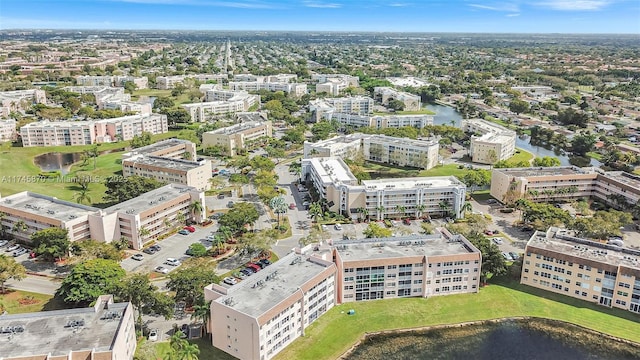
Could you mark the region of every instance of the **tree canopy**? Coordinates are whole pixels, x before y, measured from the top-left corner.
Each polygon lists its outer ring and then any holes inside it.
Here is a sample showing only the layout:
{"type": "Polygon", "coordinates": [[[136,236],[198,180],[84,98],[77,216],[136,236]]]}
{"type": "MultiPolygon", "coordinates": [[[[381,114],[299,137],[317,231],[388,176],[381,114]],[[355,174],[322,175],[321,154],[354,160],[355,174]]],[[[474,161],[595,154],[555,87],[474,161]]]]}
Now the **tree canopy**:
{"type": "Polygon", "coordinates": [[[366,238],[384,238],[391,237],[392,233],[392,230],[385,227],[380,226],[378,223],[372,222],[371,222],[363,232],[366,238]]]}
{"type": "Polygon", "coordinates": [[[216,283],[220,280],[215,274],[213,270],[209,264],[207,259],[194,259],[184,263],[179,269],[170,272],[167,288],[175,293],[175,301],[185,301],[189,307],[199,301],[204,295],[203,288],[212,283],[216,283]]]}
{"type": "Polygon", "coordinates": [[[142,194],[160,187],[164,184],[154,179],[138,176],[132,176],[124,178],[120,176],[113,176],[105,179],[105,185],[107,188],[104,198],[107,202],[122,202],[136,197],[142,194]]]}
{"type": "Polygon", "coordinates": [[[100,295],[112,293],[118,283],[126,274],[118,262],[112,260],[98,259],[92,259],[74,266],[70,273],[63,280],[61,286],[57,291],[56,295],[60,296],[65,303],[71,304],[77,306],[86,306],[92,303],[100,295]]]}
{"type": "Polygon", "coordinates": [[[3,294],[5,290],[5,284],[8,280],[12,279],[20,281],[26,277],[26,268],[21,264],[17,263],[14,259],[3,254],[0,254],[0,294],[3,294]]]}
{"type": "Polygon", "coordinates": [[[220,226],[225,226],[235,233],[245,232],[245,225],[251,225],[259,219],[259,214],[254,204],[246,202],[236,203],[231,210],[221,216],[219,220],[220,226]]]}
{"type": "Polygon", "coordinates": [[[55,260],[64,257],[69,253],[70,241],[68,238],[68,230],[55,227],[44,229],[36,232],[31,235],[31,240],[34,246],[34,250],[38,256],[40,256],[47,260],[55,260]]]}

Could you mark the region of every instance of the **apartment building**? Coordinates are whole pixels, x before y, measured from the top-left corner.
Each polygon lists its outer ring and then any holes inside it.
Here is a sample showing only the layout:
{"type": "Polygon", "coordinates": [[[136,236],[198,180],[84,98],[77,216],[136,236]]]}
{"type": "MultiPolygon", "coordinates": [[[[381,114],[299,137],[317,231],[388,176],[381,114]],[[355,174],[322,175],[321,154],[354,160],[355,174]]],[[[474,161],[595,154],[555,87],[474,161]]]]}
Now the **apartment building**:
{"type": "Polygon", "coordinates": [[[228,156],[236,156],[238,150],[247,148],[248,143],[268,138],[272,136],[272,125],[271,121],[249,121],[203,133],[203,137],[202,144],[203,148],[218,146],[222,148],[228,156]]]}
{"type": "Polygon", "coordinates": [[[224,114],[229,114],[248,110],[243,101],[214,101],[212,102],[204,102],[198,103],[184,104],[181,106],[189,112],[192,122],[206,122],[211,115],[224,114]]]}
{"type": "Polygon", "coordinates": [[[360,115],[367,115],[373,113],[374,101],[372,98],[363,96],[354,96],[356,97],[332,98],[317,99],[310,102],[310,110],[312,114],[314,122],[322,120],[331,120],[334,113],[340,113],[360,115]]]}
{"type": "Polygon", "coordinates": [[[65,121],[53,122],[46,120],[27,124],[19,129],[24,147],[39,146],[80,145],[128,140],[137,135],[141,135],[145,132],[156,134],[168,132],[167,115],[157,114],[139,114],[122,117],[92,121],[65,121]]]}
{"type": "Polygon", "coordinates": [[[172,138],[170,139],[163,140],[150,145],[134,149],[129,152],[122,155],[122,159],[125,160],[138,155],[143,155],[154,156],[173,159],[194,159],[197,157],[196,152],[196,146],[193,142],[186,140],[172,138]]]}
{"type": "Polygon", "coordinates": [[[254,82],[267,83],[271,82],[288,83],[294,83],[297,79],[297,74],[278,74],[274,75],[262,76],[250,74],[235,74],[234,77],[234,81],[241,82],[254,82]]]}
{"type": "Polygon", "coordinates": [[[491,188],[490,192],[492,196],[503,202],[506,194],[510,191],[516,194],[526,194],[528,199],[535,201],[569,201],[574,199],[591,197],[615,206],[620,206],[611,197],[623,199],[630,205],[636,204],[640,199],[640,176],[620,171],[607,172],[596,168],[580,168],[572,166],[563,167],[494,169],[492,173],[491,188]]]}
{"type": "Polygon", "coordinates": [[[446,216],[461,218],[466,192],[466,186],[453,176],[402,178],[371,180],[364,180],[359,184],[356,178],[342,159],[336,157],[303,159],[301,175],[302,179],[315,188],[320,196],[327,200],[329,209],[355,219],[359,217],[362,209],[366,209],[366,216],[370,219],[381,220],[387,218],[446,216]]]}
{"type": "Polygon", "coordinates": [[[105,209],[101,209],[65,201],[52,197],[26,191],[0,198],[0,222],[14,238],[26,242],[30,241],[30,237],[34,232],[52,227],[66,228],[71,242],[90,239],[107,243],[124,238],[129,240],[131,248],[140,249],[147,243],[169,232],[172,228],[188,219],[198,222],[203,221],[205,212],[195,214],[191,210],[191,204],[198,201],[204,207],[204,193],[192,187],[176,184],[169,184],[141,195],[138,197],[105,209]]]}
{"type": "Polygon", "coordinates": [[[427,126],[433,125],[433,115],[396,115],[392,114],[371,116],[341,113],[331,113],[331,120],[334,120],[346,127],[352,127],[356,128],[361,127],[370,127],[378,129],[385,128],[393,128],[408,127],[423,128],[427,126]]]}
{"type": "Polygon", "coordinates": [[[470,149],[469,151],[473,162],[488,164],[493,164],[499,161],[506,160],[513,156],[515,152],[516,132],[491,122],[481,119],[463,120],[463,130],[468,133],[474,133],[471,138],[470,149]]]}
{"type": "Polygon", "coordinates": [[[158,156],[136,155],[122,161],[123,171],[123,176],[139,176],[156,179],[161,182],[182,184],[193,187],[201,191],[209,190],[211,186],[209,179],[211,178],[212,170],[211,162],[208,160],[195,161],[160,157],[158,156]]]}
{"type": "Polygon", "coordinates": [[[148,88],[148,77],[120,76],[100,76],[80,75],[75,77],[76,83],[79,86],[94,86],[117,87],[124,87],[125,82],[131,82],[135,85],[137,89],[144,89],[148,88]]]}
{"type": "Polygon", "coordinates": [[[0,119],[0,142],[16,140],[15,139],[17,135],[16,128],[16,119],[3,119],[5,120],[0,119]]]}
{"type": "Polygon", "coordinates": [[[0,341],[0,352],[3,360],[45,359],[52,360],[87,359],[100,360],[132,360],[138,343],[136,342],[134,308],[129,302],[115,303],[112,295],[100,295],[92,307],[19,314],[11,314],[0,316],[0,326],[3,330],[4,341],[0,341]]]}
{"type": "Polygon", "coordinates": [[[478,292],[482,260],[480,251],[461,235],[453,235],[443,228],[438,228],[434,234],[386,238],[376,238],[341,241],[332,248],[337,270],[337,295],[339,303],[369,300],[408,297],[425,297],[478,292]]]}
{"type": "Polygon", "coordinates": [[[365,160],[401,166],[408,166],[425,169],[429,169],[437,165],[439,154],[439,144],[436,138],[416,140],[405,138],[399,138],[383,135],[373,135],[357,133],[335,137],[314,143],[304,142],[304,158],[319,157],[339,157],[343,159],[350,159],[361,153],[365,160]]]}
{"type": "Polygon", "coordinates": [[[384,105],[387,106],[391,100],[397,100],[403,102],[405,111],[417,111],[421,110],[421,100],[420,96],[397,90],[393,88],[387,87],[374,87],[374,99],[384,105]]]}
{"type": "Polygon", "coordinates": [[[359,87],[359,77],[346,74],[323,74],[315,73],[311,75],[311,80],[316,82],[320,84],[328,82],[334,80],[338,80],[346,82],[348,84],[347,86],[355,87],[359,87]]]}
{"type": "Polygon", "coordinates": [[[172,89],[178,85],[184,85],[184,82],[187,77],[183,75],[178,75],[174,76],[158,76],[156,79],[156,87],[161,90],[167,90],[172,89]]]}
{"type": "Polygon", "coordinates": [[[228,87],[232,90],[259,91],[261,90],[274,91],[282,91],[295,97],[300,97],[308,92],[306,84],[300,83],[278,82],[268,82],[246,81],[230,81],[228,87]]]}
{"type": "Polygon", "coordinates": [[[33,104],[47,104],[45,90],[34,89],[26,90],[6,91],[0,92],[0,116],[8,116],[12,111],[26,110],[30,109],[33,104]]]}
{"type": "Polygon", "coordinates": [[[208,323],[212,338],[212,345],[221,350],[242,360],[267,360],[272,358],[297,338],[304,335],[304,330],[318,318],[334,306],[336,302],[336,265],[329,259],[324,259],[299,252],[293,252],[242,282],[233,286],[211,284],[204,288],[206,302],[211,300],[211,319],[208,323]]]}
{"type": "Polygon", "coordinates": [[[534,287],[580,299],[605,306],[618,308],[640,314],[640,251],[601,243],[578,238],[569,230],[552,227],[545,232],[541,231],[535,232],[526,245],[521,274],[521,283],[534,287]]]}
{"type": "Polygon", "coordinates": [[[316,85],[316,93],[321,93],[323,92],[334,96],[338,96],[339,94],[350,86],[350,82],[345,80],[335,78],[331,78],[324,82],[320,83],[316,85]]]}

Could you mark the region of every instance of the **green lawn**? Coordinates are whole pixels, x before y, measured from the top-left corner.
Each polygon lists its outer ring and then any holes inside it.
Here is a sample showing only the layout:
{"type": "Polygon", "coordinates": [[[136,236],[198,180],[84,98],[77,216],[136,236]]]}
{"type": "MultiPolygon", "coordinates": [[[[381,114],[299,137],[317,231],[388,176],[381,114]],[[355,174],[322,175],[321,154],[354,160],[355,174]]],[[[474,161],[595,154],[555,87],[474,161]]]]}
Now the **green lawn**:
{"type": "Polygon", "coordinates": [[[420,170],[413,168],[408,168],[388,166],[383,164],[371,163],[365,163],[364,168],[370,174],[372,179],[396,178],[415,177],[447,176],[452,175],[456,176],[460,178],[469,170],[465,168],[460,169],[458,164],[439,165],[429,170],[420,170]]]}
{"type": "MultiPolygon", "coordinates": [[[[65,200],[72,201],[76,190],[75,184],[58,180],[46,180],[29,181],[33,176],[37,176],[42,170],[34,163],[34,157],[38,155],[52,152],[73,153],[90,149],[92,145],[78,146],[30,147],[11,147],[0,152],[0,195],[5,196],[27,190],[34,192],[56,197],[65,200]]],[[[106,177],[121,173],[122,168],[119,160],[125,148],[129,146],[129,141],[122,142],[98,144],[98,151],[115,151],[110,153],[100,155],[97,159],[95,171],[93,167],[93,159],[89,160],[86,166],[80,167],[79,163],[72,167],[69,174],[65,175],[66,180],[73,178],[80,174],[84,176],[89,176],[94,180],[90,186],[89,195],[93,203],[100,203],[106,187],[102,183],[106,177]]],[[[177,131],[171,131],[164,134],[159,134],[152,137],[153,142],[176,136],[177,131]]]]}
{"type": "Polygon", "coordinates": [[[446,176],[453,175],[461,179],[469,170],[465,168],[460,169],[458,164],[447,164],[445,165],[439,165],[431,169],[427,170],[423,170],[419,172],[419,176],[446,176]]]}
{"type": "Polygon", "coordinates": [[[511,158],[507,159],[507,162],[512,163],[518,163],[522,161],[525,161],[530,163],[534,158],[535,157],[533,154],[522,149],[516,148],[516,152],[511,158]]]}
{"type": "Polygon", "coordinates": [[[141,89],[133,91],[132,96],[132,100],[136,101],[142,96],[166,97],[170,97],[175,101],[177,105],[183,104],[189,102],[189,98],[186,93],[188,90],[184,93],[180,95],[176,98],[173,98],[171,94],[172,90],[148,89],[141,89]]]}
{"type": "Polygon", "coordinates": [[[0,313],[5,310],[9,314],[27,313],[34,312],[39,312],[45,310],[55,310],[64,308],[64,304],[57,299],[50,295],[29,292],[16,290],[9,290],[4,294],[0,295],[0,313]]]}
{"type": "MultiPolygon", "coordinates": [[[[207,339],[197,339],[189,341],[194,344],[197,344],[200,351],[199,359],[208,360],[235,360],[238,359],[234,357],[221,350],[219,350],[211,345],[211,342],[207,339]]],[[[161,342],[156,345],[156,354],[158,359],[168,359],[167,355],[169,351],[170,347],[169,342],[161,342]]]]}
{"type": "Polygon", "coordinates": [[[586,155],[591,158],[595,159],[599,161],[602,159],[602,155],[600,153],[594,152],[587,152],[587,154],[586,155]]]}
{"type": "Polygon", "coordinates": [[[336,359],[367,333],[386,330],[420,327],[517,316],[530,316],[562,320],[615,336],[638,342],[640,338],[639,326],[640,317],[627,311],[606,308],[587,302],[521,285],[512,281],[505,281],[482,288],[478,294],[466,294],[427,298],[411,298],[370,301],[338,305],[317,320],[305,330],[305,336],[297,340],[275,358],[280,359],[336,359]],[[345,314],[350,309],[355,310],[355,316],[345,314]]]}

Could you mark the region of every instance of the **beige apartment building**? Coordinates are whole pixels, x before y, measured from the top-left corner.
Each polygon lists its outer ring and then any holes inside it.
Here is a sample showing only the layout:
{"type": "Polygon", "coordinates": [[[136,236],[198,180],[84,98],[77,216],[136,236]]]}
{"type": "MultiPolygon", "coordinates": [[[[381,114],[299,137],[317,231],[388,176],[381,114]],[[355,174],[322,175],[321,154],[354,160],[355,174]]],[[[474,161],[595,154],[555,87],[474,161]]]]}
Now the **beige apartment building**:
{"type": "Polygon", "coordinates": [[[365,160],[401,166],[408,166],[425,169],[429,169],[437,165],[439,156],[439,144],[436,138],[416,140],[405,138],[399,138],[383,135],[374,135],[355,133],[312,143],[304,142],[304,158],[321,157],[338,157],[344,159],[351,159],[359,154],[363,156],[365,160]]]}
{"type": "Polygon", "coordinates": [[[364,180],[359,184],[356,178],[342,159],[335,157],[327,158],[311,158],[302,160],[302,179],[315,188],[320,196],[327,200],[329,209],[355,219],[361,215],[360,209],[366,209],[368,219],[381,220],[387,218],[442,216],[463,217],[462,208],[464,204],[466,193],[466,186],[453,176],[402,178],[371,180],[364,180]]]}
{"type": "Polygon", "coordinates": [[[260,104],[260,96],[250,94],[245,91],[234,91],[218,89],[216,84],[216,87],[210,88],[206,87],[202,88],[205,94],[205,102],[188,104],[182,105],[189,113],[193,122],[203,122],[208,121],[211,115],[228,114],[247,111],[251,108],[260,104]]]}
{"type": "Polygon", "coordinates": [[[534,287],[580,299],[604,306],[618,308],[640,314],[640,251],[601,243],[578,238],[569,230],[552,227],[545,232],[536,231],[526,245],[521,274],[521,283],[534,287]]]}
{"type": "Polygon", "coordinates": [[[478,135],[472,135],[469,152],[473,162],[488,164],[493,164],[499,161],[506,160],[513,156],[515,152],[516,132],[491,122],[481,119],[470,119],[463,121],[463,130],[468,133],[480,134],[478,135]]]}
{"type": "Polygon", "coordinates": [[[387,106],[391,100],[398,100],[404,103],[404,111],[417,111],[421,110],[421,100],[420,96],[397,90],[393,88],[387,87],[374,87],[374,99],[384,105],[387,106]]]}
{"type": "Polygon", "coordinates": [[[377,238],[339,241],[333,248],[333,255],[337,268],[337,295],[339,303],[368,300],[408,297],[425,297],[478,292],[482,260],[480,251],[461,235],[453,235],[443,228],[438,228],[435,234],[387,238],[377,238]]]}
{"type": "Polygon", "coordinates": [[[249,121],[203,133],[203,137],[202,144],[203,148],[218,146],[222,148],[228,156],[236,156],[238,150],[246,148],[248,143],[268,138],[272,136],[272,125],[271,121],[249,121]]]}
{"type": "Polygon", "coordinates": [[[15,140],[17,135],[16,128],[16,119],[6,119],[4,120],[0,119],[0,142],[9,141],[15,140]]]}
{"type": "Polygon", "coordinates": [[[368,115],[373,113],[374,101],[372,98],[364,96],[349,96],[351,97],[315,99],[310,102],[310,110],[314,122],[322,120],[322,119],[331,121],[334,113],[362,115],[368,115]]]}
{"type": "Polygon", "coordinates": [[[26,242],[30,241],[30,236],[36,231],[52,227],[67,229],[70,242],[91,239],[107,243],[124,238],[128,239],[132,249],[141,249],[147,243],[155,240],[190,218],[196,222],[202,222],[206,213],[204,193],[192,187],[176,184],[170,184],[143,194],[138,197],[105,209],[101,209],[65,201],[53,197],[32,193],[27,191],[0,198],[0,222],[14,238],[26,242]],[[200,213],[193,213],[190,205],[198,201],[205,209],[200,213]]]}
{"type": "Polygon", "coordinates": [[[140,136],[145,132],[153,134],[167,133],[168,129],[167,116],[160,114],[139,114],[130,116],[94,121],[64,121],[52,122],[47,120],[26,124],[20,128],[20,135],[24,147],[40,146],[85,145],[126,140],[130,140],[136,135],[140,136]]]}
{"type": "Polygon", "coordinates": [[[270,266],[234,286],[212,284],[204,288],[206,302],[211,300],[211,320],[208,324],[212,337],[212,345],[242,360],[267,360],[272,358],[304,333],[307,327],[336,304],[336,267],[330,257],[326,259],[293,251],[270,266]]]}
{"type": "Polygon", "coordinates": [[[127,177],[135,175],[155,179],[164,183],[175,183],[190,186],[202,191],[209,190],[211,186],[209,179],[211,178],[212,170],[211,162],[208,160],[194,161],[188,160],[167,158],[156,156],[140,155],[136,155],[122,161],[123,171],[123,176],[127,177]]]}
{"type": "Polygon", "coordinates": [[[129,360],[133,359],[137,344],[135,330],[134,309],[130,303],[115,303],[112,295],[100,295],[93,307],[31,313],[3,315],[0,319],[0,326],[3,330],[3,339],[0,343],[0,355],[3,360],[76,360],[80,359],[103,360],[129,360]]]}
{"type": "Polygon", "coordinates": [[[274,91],[282,91],[295,97],[299,97],[308,93],[307,85],[303,83],[275,82],[240,81],[230,81],[228,87],[232,90],[259,91],[261,90],[274,91]]]}
{"type": "Polygon", "coordinates": [[[148,88],[148,77],[118,76],[100,76],[80,75],[75,77],[76,83],[79,86],[92,86],[123,87],[126,82],[131,82],[136,85],[136,89],[144,89],[148,88]]]}
{"type": "Polygon", "coordinates": [[[295,82],[297,79],[297,74],[280,74],[264,76],[249,74],[235,74],[234,77],[234,81],[243,82],[253,82],[266,83],[270,82],[289,83],[295,82]]]}
{"type": "Polygon", "coordinates": [[[133,156],[140,155],[156,156],[165,158],[178,159],[194,159],[197,157],[196,152],[196,145],[190,141],[186,140],[172,138],[170,139],[163,140],[150,145],[134,149],[129,152],[122,155],[123,161],[133,156]]]}
{"type": "Polygon", "coordinates": [[[568,201],[576,199],[592,197],[615,206],[620,204],[612,203],[611,195],[627,200],[628,204],[632,205],[640,201],[640,176],[620,171],[607,172],[596,168],[581,168],[570,166],[564,167],[494,169],[492,173],[491,188],[490,192],[493,197],[503,202],[508,192],[525,196],[529,199],[535,201],[568,201]]]}

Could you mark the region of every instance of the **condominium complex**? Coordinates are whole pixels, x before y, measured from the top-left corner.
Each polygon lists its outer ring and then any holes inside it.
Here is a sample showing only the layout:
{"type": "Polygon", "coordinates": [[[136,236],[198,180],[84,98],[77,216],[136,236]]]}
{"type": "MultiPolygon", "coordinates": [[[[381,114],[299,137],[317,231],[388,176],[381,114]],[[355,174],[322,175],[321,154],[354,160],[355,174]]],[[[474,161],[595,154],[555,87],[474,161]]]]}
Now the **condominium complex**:
{"type": "Polygon", "coordinates": [[[425,169],[429,169],[437,165],[439,154],[439,144],[437,139],[416,140],[405,138],[399,138],[382,135],[375,135],[357,133],[335,137],[314,143],[304,142],[304,158],[319,157],[339,157],[343,159],[351,159],[360,153],[365,160],[401,166],[408,166],[425,169]]]}
{"type": "Polygon", "coordinates": [[[229,156],[236,156],[238,150],[246,148],[249,143],[261,140],[272,136],[272,125],[271,121],[249,121],[203,133],[203,137],[202,144],[203,148],[212,147],[220,147],[229,156]]]}
{"type": "Polygon", "coordinates": [[[245,82],[255,82],[266,83],[271,82],[290,83],[294,82],[297,78],[297,74],[278,74],[274,75],[262,76],[250,74],[235,74],[234,77],[234,81],[245,82]]]}
{"type": "Polygon", "coordinates": [[[439,228],[434,235],[414,235],[403,237],[362,239],[342,241],[334,246],[333,256],[337,267],[337,297],[339,303],[367,300],[407,297],[423,297],[478,292],[482,260],[480,251],[461,235],[453,235],[443,228],[439,228]]]}
{"type": "Polygon", "coordinates": [[[564,167],[494,169],[492,173],[491,188],[490,192],[492,196],[502,202],[509,193],[518,194],[534,201],[566,201],[581,198],[592,197],[615,206],[622,206],[615,198],[623,199],[630,205],[636,204],[640,199],[640,176],[620,171],[607,172],[596,168],[581,168],[570,166],[564,167]]]}
{"type": "Polygon", "coordinates": [[[363,96],[358,96],[354,97],[334,98],[317,99],[310,102],[310,110],[315,122],[322,120],[320,119],[331,120],[334,113],[340,113],[360,115],[367,115],[373,113],[374,101],[372,98],[363,96]]]}
{"type": "Polygon", "coordinates": [[[0,119],[0,142],[16,140],[15,139],[17,135],[16,130],[16,119],[6,119],[4,120],[0,119]]]}
{"type": "Polygon", "coordinates": [[[174,159],[194,159],[197,157],[196,150],[196,146],[193,142],[186,140],[172,138],[170,139],[163,140],[150,145],[134,149],[129,152],[122,155],[122,159],[125,160],[138,155],[144,155],[155,156],[174,159]]]}
{"type": "Polygon", "coordinates": [[[302,178],[317,190],[319,195],[327,201],[329,209],[355,219],[362,213],[361,209],[365,209],[368,218],[379,220],[387,218],[438,216],[451,216],[457,218],[462,217],[462,208],[464,204],[466,192],[466,186],[453,176],[402,178],[371,180],[362,180],[361,185],[342,159],[335,157],[326,158],[311,158],[302,160],[302,178]]]}
{"type": "Polygon", "coordinates": [[[463,121],[463,130],[469,133],[480,134],[478,135],[472,135],[469,152],[473,162],[488,164],[493,164],[499,161],[506,160],[513,156],[515,152],[516,132],[491,122],[481,119],[471,119],[463,121]]]}
{"type": "Polygon", "coordinates": [[[348,83],[348,86],[355,87],[359,87],[359,77],[346,74],[323,74],[315,73],[311,75],[311,81],[316,81],[320,84],[328,82],[334,80],[338,80],[343,81],[348,83]]]}
{"type": "Polygon", "coordinates": [[[125,83],[130,82],[134,84],[137,89],[144,89],[148,88],[148,77],[120,76],[100,76],[80,75],[75,77],[76,83],[79,86],[91,86],[124,87],[125,83]]]}
{"type": "Polygon", "coordinates": [[[61,200],[53,197],[32,193],[27,191],[0,198],[0,214],[4,214],[0,221],[10,235],[22,241],[30,241],[30,236],[36,231],[52,227],[67,229],[70,242],[91,239],[107,243],[124,238],[128,239],[131,248],[140,249],[146,244],[169,232],[174,227],[184,223],[185,219],[192,219],[197,222],[203,221],[206,209],[201,212],[193,212],[190,205],[198,201],[204,208],[204,193],[192,187],[175,184],[169,184],[141,195],[135,198],[105,209],[101,209],[61,200]]]}
{"type": "Polygon", "coordinates": [[[396,90],[396,89],[388,87],[374,87],[374,99],[384,105],[388,105],[390,101],[395,100],[401,101],[404,105],[404,111],[417,111],[421,110],[421,100],[420,96],[396,90]]]}
{"type": "Polygon", "coordinates": [[[295,97],[300,97],[308,92],[306,84],[300,83],[278,82],[269,82],[247,81],[231,81],[228,86],[232,90],[259,91],[261,90],[276,91],[282,91],[295,97]]]}
{"type": "Polygon", "coordinates": [[[230,287],[224,285],[212,284],[204,288],[206,301],[211,301],[211,319],[208,323],[212,337],[212,345],[242,360],[258,359],[265,360],[270,359],[300,336],[304,336],[304,330],[319,317],[333,307],[336,302],[336,267],[330,258],[324,259],[293,252],[242,282],[230,287]]]}
{"type": "Polygon", "coordinates": [[[191,74],[189,75],[162,76],[156,77],[156,86],[158,89],[165,90],[172,89],[179,85],[184,85],[184,82],[188,79],[192,79],[196,81],[203,82],[210,82],[208,81],[221,82],[228,80],[228,74],[191,74]]]}
{"type": "Polygon", "coordinates": [[[570,230],[551,227],[546,232],[536,231],[526,245],[521,274],[521,283],[534,287],[569,296],[605,306],[619,308],[640,314],[640,251],[591,241],[575,237],[570,230]]]}
{"type": "Polygon", "coordinates": [[[344,90],[349,87],[353,87],[355,88],[359,86],[359,79],[357,76],[353,76],[341,74],[312,74],[312,80],[316,80],[319,82],[316,86],[316,93],[324,92],[331,95],[336,96],[340,94],[344,90]]]}
{"type": "Polygon", "coordinates": [[[352,127],[356,128],[361,127],[370,127],[378,129],[385,128],[395,128],[408,127],[423,128],[427,126],[433,125],[433,116],[431,115],[420,114],[412,115],[397,115],[393,114],[372,116],[341,113],[331,113],[331,120],[334,120],[346,127],[352,127]]]}
{"type": "Polygon", "coordinates": [[[341,241],[334,246],[322,244],[298,248],[262,271],[236,285],[214,284],[205,287],[205,300],[211,301],[209,329],[212,334],[212,345],[242,360],[256,359],[269,360],[299,337],[305,335],[305,329],[336,304],[357,301],[410,297],[424,297],[477,292],[479,285],[481,258],[481,252],[460,235],[452,235],[444,229],[438,229],[435,235],[416,235],[408,237],[341,241]]]}
{"type": "Polygon", "coordinates": [[[20,136],[25,147],[38,146],[83,145],[98,143],[112,142],[122,140],[129,140],[146,132],[152,134],[166,133],[168,129],[167,116],[160,114],[141,114],[94,121],[67,121],[51,122],[47,120],[27,124],[21,127],[20,136]]]}
{"type": "Polygon", "coordinates": [[[21,110],[29,110],[34,103],[46,104],[46,95],[45,90],[33,89],[31,90],[21,90],[0,92],[0,117],[7,117],[11,112],[21,110]]]}
{"type": "Polygon", "coordinates": [[[112,295],[100,295],[92,307],[9,315],[0,316],[0,326],[4,338],[0,343],[0,355],[3,360],[47,359],[52,360],[86,359],[99,360],[132,360],[137,346],[133,305],[127,302],[115,304],[112,295]]]}
{"type": "Polygon", "coordinates": [[[245,91],[239,91],[223,90],[216,87],[205,87],[200,90],[204,90],[206,102],[187,104],[182,105],[189,113],[193,122],[203,122],[207,121],[210,115],[227,114],[247,111],[251,108],[260,104],[260,96],[250,94],[245,91]]]}

